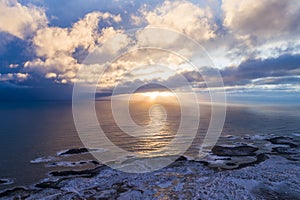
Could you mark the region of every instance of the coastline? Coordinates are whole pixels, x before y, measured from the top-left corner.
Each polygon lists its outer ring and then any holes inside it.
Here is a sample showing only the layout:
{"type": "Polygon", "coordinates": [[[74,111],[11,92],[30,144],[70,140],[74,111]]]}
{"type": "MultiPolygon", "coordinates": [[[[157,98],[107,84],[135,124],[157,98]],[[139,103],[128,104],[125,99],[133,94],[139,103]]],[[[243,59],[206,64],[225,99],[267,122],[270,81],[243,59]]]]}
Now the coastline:
{"type": "MultiPolygon", "coordinates": [[[[299,139],[295,137],[285,136],[255,136],[251,138],[245,137],[243,141],[239,138],[229,136],[226,140],[231,141],[239,140],[239,143],[234,142],[235,146],[228,144],[221,146],[215,146],[207,157],[200,159],[193,159],[189,156],[182,156],[169,166],[160,170],[143,174],[131,174],[112,169],[108,167],[95,162],[87,163],[96,166],[89,169],[81,170],[72,170],[52,171],[47,179],[28,187],[15,187],[11,189],[3,190],[0,194],[0,198],[7,199],[11,199],[15,197],[30,199],[38,199],[42,198],[53,199],[68,199],[72,198],[79,199],[175,199],[257,199],[299,199],[300,193],[300,187],[298,183],[300,179],[300,147],[299,139]]],[[[73,154],[80,153],[86,153],[85,149],[72,150],[64,151],[65,155],[68,152],[73,154]]],[[[48,162],[54,162],[49,160],[43,161],[48,162]]]]}

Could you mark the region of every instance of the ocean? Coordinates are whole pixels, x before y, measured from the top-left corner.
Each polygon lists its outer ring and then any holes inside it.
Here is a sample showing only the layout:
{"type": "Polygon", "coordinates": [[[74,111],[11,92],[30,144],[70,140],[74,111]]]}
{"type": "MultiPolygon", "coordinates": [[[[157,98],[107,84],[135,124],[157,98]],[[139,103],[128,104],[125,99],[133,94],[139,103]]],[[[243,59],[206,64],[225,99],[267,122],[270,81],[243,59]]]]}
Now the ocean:
{"type": "MultiPolygon", "coordinates": [[[[101,164],[90,154],[83,149],[83,145],[76,130],[72,113],[72,102],[66,101],[34,101],[30,102],[0,102],[0,180],[4,181],[0,186],[0,190],[21,186],[30,187],[44,180],[48,180],[52,172],[68,170],[78,170],[93,169],[101,164]],[[76,149],[73,153],[67,150],[76,149]]],[[[228,105],[227,108],[225,124],[217,145],[226,148],[246,145],[255,146],[260,149],[265,149],[275,143],[272,138],[280,137],[297,141],[300,136],[300,107],[284,105],[228,105]]],[[[113,121],[109,100],[96,101],[96,110],[99,121],[109,139],[116,145],[126,150],[141,153],[147,153],[163,147],[175,137],[179,125],[180,111],[176,105],[165,105],[165,111],[159,107],[154,107],[149,116],[149,105],[136,103],[130,107],[130,112],[137,124],[144,125],[148,123],[150,118],[154,123],[143,133],[147,135],[140,141],[128,140],[133,137],[123,133],[113,121]],[[164,122],[165,126],[156,133],[152,133],[164,122]]],[[[231,169],[240,168],[248,162],[238,160],[233,164],[225,164],[213,156],[235,156],[226,154],[227,149],[215,150],[214,155],[200,160],[213,169],[231,169]]],[[[205,134],[210,118],[210,107],[204,104],[201,108],[201,118],[198,133],[198,137],[205,134]]],[[[193,160],[193,154],[199,150],[197,137],[191,147],[185,154],[188,159],[193,160]]],[[[300,163],[297,156],[294,161],[294,168],[299,169],[300,163]]],[[[277,142],[277,146],[284,146],[294,142],[277,142]]],[[[101,144],[103,152],[106,144],[101,144]]],[[[247,158],[251,159],[250,153],[247,158]]],[[[299,154],[293,152],[289,154],[299,154]]],[[[165,156],[161,154],[157,156],[165,156]]]]}

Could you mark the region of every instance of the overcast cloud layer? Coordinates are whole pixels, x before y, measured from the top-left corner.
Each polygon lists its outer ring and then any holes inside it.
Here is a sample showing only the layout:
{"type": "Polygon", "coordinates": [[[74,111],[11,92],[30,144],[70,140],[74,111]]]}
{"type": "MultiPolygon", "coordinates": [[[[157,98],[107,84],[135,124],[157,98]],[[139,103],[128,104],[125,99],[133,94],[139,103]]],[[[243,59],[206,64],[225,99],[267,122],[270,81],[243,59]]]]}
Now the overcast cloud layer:
{"type": "MultiPolygon", "coordinates": [[[[109,2],[95,1],[72,1],[63,0],[58,3],[50,0],[31,1],[27,0],[1,0],[0,8],[0,88],[3,92],[2,99],[8,94],[16,98],[22,98],[12,94],[19,91],[22,97],[30,94],[23,91],[31,89],[39,92],[35,96],[47,94],[45,98],[69,94],[73,83],[77,81],[76,74],[86,56],[100,45],[104,54],[114,54],[126,45],[133,44],[125,31],[135,28],[159,27],[169,29],[185,35],[202,45],[210,56],[215,65],[211,66],[219,70],[223,78],[225,87],[229,94],[235,94],[246,91],[259,94],[263,92],[275,92],[279,95],[300,93],[300,2],[296,0],[263,0],[259,1],[249,0],[234,1],[230,0],[192,1],[113,1],[109,2]],[[115,35],[119,35],[117,40],[109,42],[115,35]]],[[[141,65],[150,65],[155,61],[170,63],[174,66],[183,66],[185,62],[171,55],[159,55],[165,60],[161,61],[157,53],[149,51],[145,54],[137,55],[130,55],[117,61],[111,65],[106,74],[101,85],[103,91],[108,91],[118,84],[131,84],[151,81],[159,79],[162,73],[164,82],[175,81],[177,76],[184,76],[197,88],[205,90],[202,78],[194,70],[187,68],[183,70],[178,68],[174,74],[169,73],[162,68],[146,70],[138,76],[131,72],[132,68],[141,65]]],[[[142,44],[150,36],[158,45],[176,45],[184,49],[185,44],[171,37],[167,40],[158,34],[149,34],[140,30],[137,37],[136,45],[142,44]]],[[[202,68],[207,71],[212,69],[202,68]]]]}

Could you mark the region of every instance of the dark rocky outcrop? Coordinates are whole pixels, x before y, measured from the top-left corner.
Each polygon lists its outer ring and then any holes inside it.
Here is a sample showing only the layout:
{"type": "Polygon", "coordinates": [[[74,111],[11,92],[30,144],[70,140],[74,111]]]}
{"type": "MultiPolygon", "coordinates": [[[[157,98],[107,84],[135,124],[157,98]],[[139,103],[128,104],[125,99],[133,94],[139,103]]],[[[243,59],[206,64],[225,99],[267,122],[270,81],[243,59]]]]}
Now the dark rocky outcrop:
{"type": "Polygon", "coordinates": [[[69,155],[78,154],[85,153],[89,152],[89,149],[85,148],[73,148],[75,149],[70,149],[66,151],[59,154],[60,155],[69,155]]]}
{"type": "Polygon", "coordinates": [[[50,175],[55,176],[85,176],[83,177],[93,176],[97,174],[102,167],[103,169],[103,166],[99,166],[101,167],[98,167],[94,169],[90,169],[78,171],[74,170],[58,171],[56,171],[50,172],[50,175]]]}
{"type": "Polygon", "coordinates": [[[16,188],[9,189],[4,191],[0,193],[0,198],[6,197],[7,198],[11,197],[13,199],[24,199],[30,196],[35,190],[28,189],[24,187],[14,187],[16,188]]]}
{"type": "Polygon", "coordinates": [[[9,180],[5,179],[0,179],[0,184],[5,184],[9,183],[9,180]]]}
{"type": "Polygon", "coordinates": [[[228,147],[216,146],[212,149],[212,153],[218,156],[251,156],[255,155],[254,152],[258,150],[258,148],[250,146],[246,146],[228,147]]]}
{"type": "Polygon", "coordinates": [[[295,139],[288,137],[280,136],[278,137],[271,138],[269,139],[265,139],[268,141],[272,143],[273,144],[284,145],[288,145],[292,148],[294,148],[298,147],[299,143],[299,141],[293,140],[295,139]]]}

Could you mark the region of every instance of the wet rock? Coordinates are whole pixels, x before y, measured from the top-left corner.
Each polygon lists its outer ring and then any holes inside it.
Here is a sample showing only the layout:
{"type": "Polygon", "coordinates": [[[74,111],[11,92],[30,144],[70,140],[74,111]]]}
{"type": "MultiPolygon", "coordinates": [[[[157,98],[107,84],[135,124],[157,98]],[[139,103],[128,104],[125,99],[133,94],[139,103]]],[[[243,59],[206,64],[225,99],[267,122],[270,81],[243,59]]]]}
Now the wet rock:
{"type": "Polygon", "coordinates": [[[117,193],[122,193],[127,191],[128,190],[125,184],[126,183],[117,183],[113,185],[113,188],[116,189],[117,193]]]}
{"type": "Polygon", "coordinates": [[[282,156],[283,157],[289,160],[294,161],[299,161],[300,155],[300,150],[299,148],[283,147],[274,147],[273,149],[272,147],[272,152],[276,155],[282,156]]]}
{"type": "Polygon", "coordinates": [[[129,200],[127,199],[136,200],[145,199],[145,196],[144,196],[142,191],[136,190],[131,190],[120,194],[118,198],[116,199],[121,200],[129,200]]]}
{"type": "Polygon", "coordinates": [[[293,191],[286,186],[285,185],[279,186],[275,188],[272,188],[262,184],[259,184],[261,185],[255,187],[252,191],[257,198],[257,199],[274,200],[272,199],[286,200],[290,199],[291,200],[300,200],[300,193],[295,191],[293,191]]]}
{"type": "Polygon", "coordinates": [[[234,163],[229,162],[224,164],[228,165],[226,166],[236,166],[236,164],[234,163]]]}
{"type": "MultiPolygon", "coordinates": [[[[70,191],[65,191],[63,192],[59,193],[61,194],[57,194],[54,196],[49,197],[51,198],[46,198],[48,199],[63,200],[87,200],[81,196],[81,195],[76,192],[70,191]]],[[[43,197],[42,199],[44,199],[43,197]]],[[[91,199],[93,199],[92,197],[91,199]]]]}
{"type": "Polygon", "coordinates": [[[108,190],[104,190],[97,192],[91,196],[94,197],[96,199],[111,199],[117,196],[117,194],[115,193],[117,193],[115,189],[106,189],[108,190]]]}
{"type": "Polygon", "coordinates": [[[265,139],[268,141],[272,143],[273,144],[284,145],[288,145],[293,148],[299,147],[298,146],[297,141],[293,140],[293,138],[281,136],[277,137],[276,137],[269,139],[265,139]]]}
{"type": "Polygon", "coordinates": [[[98,167],[94,169],[90,169],[78,171],[72,170],[62,171],[58,171],[50,172],[50,175],[55,176],[83,176],[88,177],[86,176],[91,176],[91,177],[96,175],[99,171],[100,168],[102,168],[102,166],[100,167],[98,167]]]}
{"type": "Polygon", "coordinates": [[[8,179],[0,179],[0,185],[5,184],[9,184],[11,181],[8,179]]]}
{"type": "Polygon", "coordinates": [[[180,156],[180,157],[175,160],[177,161],[186,161],[188,159],[184,156],[180,156]]]}
{"type": "Polygon", "coordinates": [[[57,189],[61,188],[58,186],[59,182],[60,181],[44,181],[46,182],[42,182],[35,185],[35,187],[43,189],[50,188],[57,189]]]}
{"type": "Polygon", "coordinates": [[[266,155],[264,154],[260,154],[256,156],[256,161],[251,162],[247,163],[241,163],[238,167],[237,169],[239,169],[249,166],[253,166],[265,161],[266,160],[270,158],[266,155]]]}
{"type": "Polygon", "coordinates": [[[94,160],[90,161],[90,162],[95,165],[99,165],[100,163],[97,161],[94,160]]]}
{"type": "Polygon", "coordinates": [[[271,151],[281,154],[300,154],[300,151],[299,150],[295,148],[285,147],[275,147],[271,149],[273,150],[271,151]]]}
{"type": "Polygon", "coordinates": [[[85,153],[89,152],[89,149],[85,148],[73,148],[75,149],[70,149],[64,152],[58,154],[59,156],[64,155],[69,155],[78,154],[85,153]]]}
{"type": "Polygon", "coordinates": [[[9,189],[0,193],[0,198],[6,197],[4,198],[19,199],[24,199],[30,196],[34,191],[35,190],[31,190],[23,187],[18,187],[10,189],[9,189]]]}
{"type": "Polygon", "coordinates": [[[234,156],[229,159],[216,158],[212,160],[206,161],[202,161],[205,165],[209,167],[218,171],[228,170],[239,169],[250,166],[253,166],[258,164],[264,161],[269,157],[264,154],[257,154],[259,155],[251,156],[234,156]]]}
{"type": "Polygon", "coordinates": [[[212,149],[212,153],[219,156],[251,156],[255,155],[254,152],[258,150],[258,148],[250,146],[246,146],[228,147],[216,146],[212,149]]]}

